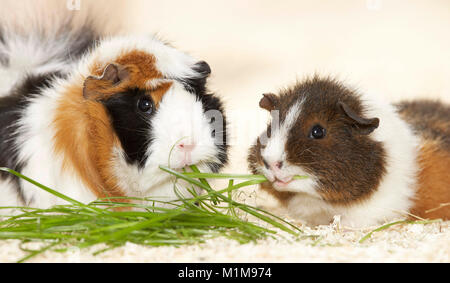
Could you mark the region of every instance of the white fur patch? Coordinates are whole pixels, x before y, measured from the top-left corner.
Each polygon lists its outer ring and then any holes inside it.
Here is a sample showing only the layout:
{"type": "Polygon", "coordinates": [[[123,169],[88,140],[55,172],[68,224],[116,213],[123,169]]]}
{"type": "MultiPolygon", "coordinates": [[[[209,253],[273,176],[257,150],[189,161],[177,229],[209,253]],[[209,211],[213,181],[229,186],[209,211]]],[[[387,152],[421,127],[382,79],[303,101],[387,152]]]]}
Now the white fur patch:
{"type": "Polygon", "coordinates": [[[280,113],[275,112],[275,117],[272,118],[277,121],[272,121],[271,137],[267,139],[266,147],[260,152],[262,156],[269,164],[280,161],[284,162],[286,160],[286,156],[285,147],[289,133],[296,121],[300,113],[303,102],[299,102],[297,101],[289,110],[283,122],[279,124],[279,117],[276,116],[280,113]]]}
{"type": "MultiPolygon", "coordinates": [[[[10,179],[0,179],[0,207],[7,207],[22,206],[24,205],[17,191],[15,182],[14,182],[10,179]]],[[[11,215],[15,213],[15,209],[1,209],[0,212],[0,216],[5,215],[11,215]]]]}
{"type": "Polygon", "coordinates": [[[44,41],[36,35],[30,34],[29,37],[25,37],[4,31],[4,42],[0,42],[0,48],[2,55],[8,58],[8,66],[6,67],[0,64],[0,96],[7,95],[11,88],[27,74],[43,74],[56,71],[64,73],[70,71],[70,62],[60,59],[64,57],[67,49],[65,43],[66,38],[57,38],[51,35],[48,41],[44,41]]]}

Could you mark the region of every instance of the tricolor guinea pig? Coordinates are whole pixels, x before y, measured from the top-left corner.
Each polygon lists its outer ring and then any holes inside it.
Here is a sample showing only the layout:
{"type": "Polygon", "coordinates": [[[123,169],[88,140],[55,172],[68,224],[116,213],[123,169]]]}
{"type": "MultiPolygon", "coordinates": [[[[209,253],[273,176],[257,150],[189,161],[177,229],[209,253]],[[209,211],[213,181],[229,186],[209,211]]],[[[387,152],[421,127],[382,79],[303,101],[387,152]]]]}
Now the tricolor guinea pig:
{"type": "MultiPolygon", "coordinates": [[[[0,167],[7,167],[80,201],[89,202],[102,197],[147,197],[169,201],[177,198],[174,189],[173,179],[158,167],[162,164],[178,170],[195,163],[204,172],[217,172],[227,161],[226,122],[222,103],[218,96],[208,92],[206,84],[211,71],[207,63],[196,59],[152,37],[119,36],[101,38],[87,26],[77,28],[69,24],[50,31],[42,31],[38,26],[34,31],[22,32],[4,25],[0,34],[0,167]]],[[[2,173],[0,177],[0,205],[44,207],[59,204],[60,200],[26,182],[2,173]]]]}
{"type": "Polygon", "coordinates": [[[375,225],[407,215],[415,215],[422,218],[450,218],[450,121],[450,106],[434,101],[407,101],[392,105],[367,94],[359,92],[335,80],[316,76],[299,83],[283,91],[278,95],[266,93],[260,102],[260,107],[272,112],[272,122],[250,150],[248,160],[251,171],[256,174],[264,174],[269,181],[262,184],[261,188],[279,199],[293,217],[310,225],[329,224],[335,215],[340,215],[342,224],[346,226],[359,227],[375,225]],[[307,175],[308,179],[294,179],[296,175],[307,175]]]}

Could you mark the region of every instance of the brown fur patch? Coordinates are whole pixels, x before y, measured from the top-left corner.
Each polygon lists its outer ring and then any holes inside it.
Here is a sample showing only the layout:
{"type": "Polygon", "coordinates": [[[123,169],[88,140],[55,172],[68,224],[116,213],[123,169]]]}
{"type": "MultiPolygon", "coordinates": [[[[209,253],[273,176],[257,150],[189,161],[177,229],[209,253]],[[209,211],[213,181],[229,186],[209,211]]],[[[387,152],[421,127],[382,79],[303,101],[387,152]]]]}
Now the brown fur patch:
{"type": "MultiPolygon", "coordinates": [[[[117,57],[115,61],[109,63],[116,63],[121,65],[125,67],[130,66],[135,66],[134,71],[138,73],[134,80],[137,82],[141,81],[142,82],[148,80],[152,78],[162,78],[162,74],[158,71],[155,64],[157,59],[151,54],[141,51],[132,51],[123,54],[117,57]]],[[[103,75],[104,67],[97,62],[92,65],[90,69],[90,73],[95,76],[99,76],[103,75]]],[[[145,83],[141,83],[142,85],[145,83]]]]}
{"type": "MultiPolygon", "coordinates": [[[[93,79],[90,83],[85,85],[88,87],[88,92],[94,92],[97,94],[95,99],[105,99],[114,94],[124,92],[129,89],[136,88],[146,90],[152,90],[153,87],[148,84],[148,81],[154,79],[162,79],[163,75],[158,71],[155,64],[156,60],[153,55],[140,51],[131,51],[120,56],[113,62],[110,63],[118,64],[127,70],[129,74],[127,78],[118,84],[105,80],[97,80],[93,79]]],[[[170,83],[163,83],[160,87],[159,85],[152,98],[154,99],[155,105],[158,105],[164,94],[172,84],[170,83]]],[[[91,74],[97,77],[101,77],[104,71],[106,66],[102,66],[98,63],[94,63],[90,69],[91,74]]],[[[91,78],[87,78],[88,81],[91,78]]]]}
{"type": "Polygon", "coordinates": [[[116,178],[112,172],[112,148],[119,143],[113,132],[108,116],[103,106],[97,102],[84,100],[81,86],[73,86],[67,90],[62,99],[59,103],[54,121],[56,132],[54,137],[55,147],[55,151],[63,157],[63,170],[74,169],[81,178],[84,183],[88,186],[97,197],[116,197],[125,195],[117,185],[118,183],[116,178]]]}
{"type": "Polygon", "coordinates": [[[423,218],[435,219],[440,218],[446,220],[450,220],[450,206],[438,207],[442,204],[450,203],[450,152],[441,149],[436,142],[425,142],[422,147],[419,159],[419,163],[421,170],[418,176],[418,181],[419,187],[415,199],[415,204],[411,212],[413,214],[423,218]]]}

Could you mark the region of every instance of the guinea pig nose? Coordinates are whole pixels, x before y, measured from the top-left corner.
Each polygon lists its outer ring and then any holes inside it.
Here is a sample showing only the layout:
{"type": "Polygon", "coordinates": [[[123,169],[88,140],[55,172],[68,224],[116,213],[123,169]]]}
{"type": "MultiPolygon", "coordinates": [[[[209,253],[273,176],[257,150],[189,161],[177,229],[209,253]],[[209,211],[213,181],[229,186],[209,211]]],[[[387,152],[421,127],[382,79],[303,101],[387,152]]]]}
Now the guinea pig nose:
{"type": "Polygon", "coordinates": [[[277,170],[281,169],[283,165],[283,162],[281,161],[277,161],[279,162],[275,162],[270,165],[270,167],[274,170],[276,169],[277,170]]]}
{"type": "Polygon", "coordinates": [[[187,152],[191,152],[195,148],[195,144],[190,144],[180,143],[178,146],[178,148],[182,151],[187,152]]]}

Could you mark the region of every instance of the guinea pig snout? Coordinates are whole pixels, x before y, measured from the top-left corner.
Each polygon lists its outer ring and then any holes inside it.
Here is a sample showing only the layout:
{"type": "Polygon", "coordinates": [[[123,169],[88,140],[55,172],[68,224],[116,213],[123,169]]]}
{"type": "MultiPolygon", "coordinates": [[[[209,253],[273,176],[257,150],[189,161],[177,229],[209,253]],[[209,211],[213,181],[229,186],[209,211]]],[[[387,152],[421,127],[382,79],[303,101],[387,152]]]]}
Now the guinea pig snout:
{"type": "Polygon", "coordinates": [[[188,153],[189,153],[193,151],[196,146],[194,143],[188,144],[190,143],[181,143],[177,145],[179,151],[180,150],[181,152],[188,153]]]}
{"type": "Polygon", "coordinates": [[[263,163],[265,167],[267,170],[267,174],[265,174],[269,181],[274,182],[278,182],[286,184],[292,181],[292,177],[283,170],[284,163],[283,161],[267,162],[267,161],[263,159],[263,163]]]}
{"type": "Polygon", "coordinates": [[[174,152],[176,161],[175,167],[178,168],[183,168],[183,167],[195,164],[194,155],[194,151],[197,147],[196,143],[192,142],[181,142],[176,145],[174,152]]]}
{"type": "Polygon", "coordinates": [[[283,166],[283,162],[281,161],[269,162],[264,159],[263,158],[263,163],[266,168],[267,169],[272,170],[270,171],[276,172],[281,170],[283,166]]]}

